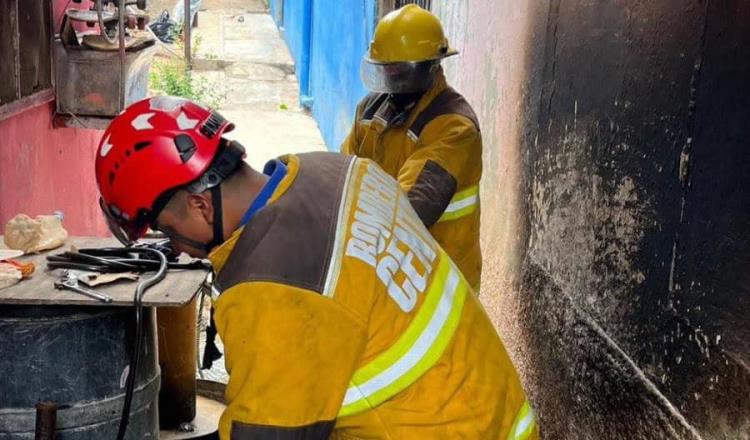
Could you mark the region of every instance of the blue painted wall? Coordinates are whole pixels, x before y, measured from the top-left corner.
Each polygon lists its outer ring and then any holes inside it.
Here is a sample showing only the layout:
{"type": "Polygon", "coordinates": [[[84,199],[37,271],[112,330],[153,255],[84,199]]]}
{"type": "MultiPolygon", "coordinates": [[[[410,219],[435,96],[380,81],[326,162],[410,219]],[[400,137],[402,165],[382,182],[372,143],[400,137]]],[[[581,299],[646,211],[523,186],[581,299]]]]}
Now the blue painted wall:
{"type": "Polygon", "coordinates": [[[303,26],[309,21],[309,17],[304,16],[308,5],[313,0],[282,0],[283,5],[282,10],[282,22],[276,24],[283,27],[283,37],[286,42],[288,47],[297,66],[299,66],[300,59],[303,52],[307,50],[307,42],[303,41],[303,26]]]}
{"type": "Polygon", "coordinates": [[[362,83],[359,75],[361,59],[367,48],[374,30],[376,7],[374,0],[348,1],[346,7],[340,7],[340,1],[332,0],[315,0],[313,11],[312,52],[310,67],[310,91],[314,101],[312,107],[313,116],[317,121],[326,144],[330,150],[338,151],[340,145],[350,130],[357,103],[367,92],[362,83]]]}
{"type": "Polygon", "coordinates": [[[282,20],[283,18],[282,14],[283,8],[282,6],[283,0],[270,0],[268,1],[270,12],[269,10],[271,16],[280,28],[283,24],[282,20]]]}
{"type": "Polygon", "coordinates": [[[310,109],[319,126],[329,150],[337,151],[350,128],[358,101],[367,93],[359,77],[360,62],[372,36],[376,20],[376,0],[349,1],[344,8],[340,0],[270,0],[271,15],[283,32],[284,38],[295,62],[297,76],[300,83],[301,103],[310,109]]]}

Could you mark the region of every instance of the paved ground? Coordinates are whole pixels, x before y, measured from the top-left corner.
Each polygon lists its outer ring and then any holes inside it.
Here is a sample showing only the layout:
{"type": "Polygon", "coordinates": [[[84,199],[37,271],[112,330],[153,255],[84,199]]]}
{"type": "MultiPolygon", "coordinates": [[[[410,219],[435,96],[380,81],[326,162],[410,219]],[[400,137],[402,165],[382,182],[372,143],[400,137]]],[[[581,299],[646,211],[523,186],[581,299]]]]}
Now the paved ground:
{"type": "MultiPolygon", "coordinates": [[[[238,140],[248,148],[248,162],[255,167],[261,167],[269,159],[285,153],[324,150],[325,146],[316,123],[308,113],[299,106],[299,91],[292,58],[262,0],[204,0],[198,14],[198,27],[193,29],[194,38],[199,40],[195,66],[196,75],[201,75],[213,81],[227,93],[227,100],[220,110],[225,117],[236,123],[237,128],[228,137],[238,140]]],[[[171,9],[175,1],[160,0],[151,3],[150,8],[154,17],[161,9],[171,9]]]]}

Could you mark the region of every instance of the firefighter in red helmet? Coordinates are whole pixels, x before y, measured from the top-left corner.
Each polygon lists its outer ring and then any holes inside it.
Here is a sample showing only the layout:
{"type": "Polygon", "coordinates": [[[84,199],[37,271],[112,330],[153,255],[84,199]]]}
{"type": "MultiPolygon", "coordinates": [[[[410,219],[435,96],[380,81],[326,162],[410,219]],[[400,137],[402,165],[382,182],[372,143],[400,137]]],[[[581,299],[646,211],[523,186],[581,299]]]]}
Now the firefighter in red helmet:
{"type": "Polygon", "coordinates": [[[101,206],[115,235],[127,244],[143,236],[149,226],[167,234],[176,248],[211,260],[216,274],[215,285],[220,293],[214,300],[216,327],[226,349],[225,363],[230,376],[226,391],[227,408],[220,420],[220,435],[223,440],[395,438],[406,439],[536,439],[535,418],[513,366],[493,326],[458,268],[427,230],[397,182],[370,160],[326,152],[286,156],[269,162],[261,174],[243,162],[244,148],[221,137],[233,126],[216,113],[192,102],[163,96],[136,103],[114,120],[103,136],[96,158],[96,173],[101,195],[101,206]]]}

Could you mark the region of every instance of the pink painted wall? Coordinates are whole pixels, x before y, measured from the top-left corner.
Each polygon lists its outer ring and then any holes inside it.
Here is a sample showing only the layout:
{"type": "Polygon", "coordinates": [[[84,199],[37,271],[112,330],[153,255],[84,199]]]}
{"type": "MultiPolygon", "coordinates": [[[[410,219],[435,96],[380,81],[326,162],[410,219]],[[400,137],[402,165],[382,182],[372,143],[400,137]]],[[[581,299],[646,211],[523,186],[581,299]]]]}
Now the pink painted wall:
{"type": "Polygon", "coordinates": [[[48,103],[28,110],[14,117],[0,122],[0,225],[4,226],[7,221],[18,213],[25,213],[30,215],[48,214],[60,209],[65,215],[64,225],[72,235],[108,235],[108,230],[99,210],[97,201],[98,191],[94,176],[94,160],[100,132],[94,130],[52,129],[52,116],[55,103],[48,103]]]}
{"type": "MultiPolygon", "coordinates": [[[[94,177],[94,165],[95,151],[101,132],[93,130],[53,129],[52,124],[54,102],[27,109],[22,113],[5,120],[0,120],[0,234],[6,222],[18,213],[33,215],[47,214],[59,209],[65,214],[64,224],[70,233],[76,235],[108,235],[107,227],[99,211],[97,202],[98,192],[94,177]]],[[[68,0],[54,0],[54,17],[58,24],[68,0]]],[[[70,5],[82,8],[88,5],[74,5],[70,5]]]]}

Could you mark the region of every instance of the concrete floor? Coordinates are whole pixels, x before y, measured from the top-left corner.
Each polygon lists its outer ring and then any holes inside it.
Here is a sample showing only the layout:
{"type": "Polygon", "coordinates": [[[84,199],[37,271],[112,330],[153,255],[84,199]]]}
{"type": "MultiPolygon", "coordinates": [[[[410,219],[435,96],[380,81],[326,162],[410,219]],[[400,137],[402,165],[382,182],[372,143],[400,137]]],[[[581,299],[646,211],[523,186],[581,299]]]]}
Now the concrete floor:
{"type": "MultiPolygon", "coordinates": [[[[193,41],[199,40],[195,63],[195,75],[207,78],[215,83],[226,95],[226,101],[219,110],[226,118],[236,124],[236,129],[226,137],[240,141],[247,149],[248,153],[247,162],[259,169],[270,159],[282,154],[324,150],[325,146],[316,123],[308,113],[299,106],[299,91],[293,60],[262,0],[203,0],[198,16],[198,27],[193,29],[193,41]]],[[[149,8],[154,17],[163,9],[171,10],[176,0],[160,0],[152,2],[149,8]]]]}

